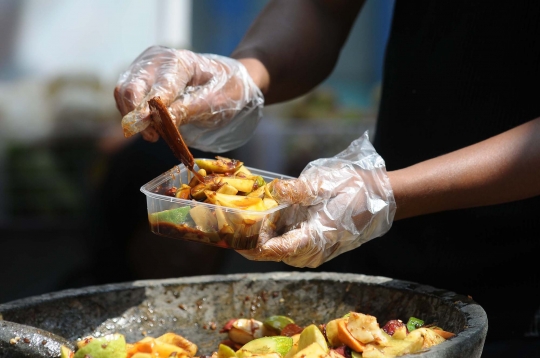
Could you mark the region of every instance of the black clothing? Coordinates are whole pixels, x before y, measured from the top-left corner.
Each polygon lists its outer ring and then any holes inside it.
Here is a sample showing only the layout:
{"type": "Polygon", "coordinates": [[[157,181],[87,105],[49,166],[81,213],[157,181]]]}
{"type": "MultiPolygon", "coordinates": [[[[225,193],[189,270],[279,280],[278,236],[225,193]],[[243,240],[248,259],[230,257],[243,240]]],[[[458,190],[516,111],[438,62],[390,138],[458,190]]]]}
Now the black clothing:
{"type": "MultiPolygon", "coordinates": [[[[385,160],[388,170],[399,169],[476,143],[540,116],[540,2],[535,0],[498,2],[442,0],[407,1],[396,0],[393,22],[385,59],[383,90],[374,146],[385,160]]],[[[487,342],[527,335],[538,336],[539,332],[533,324],[534,314],[540,306],[540,196],[530,199],[501,205],[433,214],[397,221],[386,235],[371,241],[350,254],[349,271],[386,276],[422,283],[472,296],[487,312],[489,324],[487,342]]]]}

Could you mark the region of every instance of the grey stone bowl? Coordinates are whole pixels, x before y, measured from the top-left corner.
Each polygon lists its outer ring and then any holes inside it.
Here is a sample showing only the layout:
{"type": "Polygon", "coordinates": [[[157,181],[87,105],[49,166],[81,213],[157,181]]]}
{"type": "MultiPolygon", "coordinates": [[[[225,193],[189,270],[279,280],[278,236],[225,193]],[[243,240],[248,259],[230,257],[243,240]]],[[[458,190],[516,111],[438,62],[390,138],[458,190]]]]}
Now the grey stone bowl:
{"type": "Polygon", "coordinates": [[[413,355],[417,357],[480,357],[488,328],[486,312],[470,298],[445,290],[419,284],[382,277],[348,274],[326,273],[274,272],[264,273],[200,276],[172,279],[139,281],[62,291],[0,304],[0,357],[58,357],[60,344],[72,345],[76,340],[87,335],[101,335],[116,332],[124,334],[127,341],[135,342],[147,335],[155,337],[172,330],[199,345],[198,355],[211,354],[227,335],[218,331],[230,318],[251,317],[261,320],[271,315],[288,315],[299,324],[322,323],[341,316],[351,310],[376,316],[381,325],[392,318],[406,320],[411,316],[422,318],[427,323],[434,323],[457,334],[453,339],[413,355]],[[16,342],[12,341],[16,337],[21,338],[16,342]]]}

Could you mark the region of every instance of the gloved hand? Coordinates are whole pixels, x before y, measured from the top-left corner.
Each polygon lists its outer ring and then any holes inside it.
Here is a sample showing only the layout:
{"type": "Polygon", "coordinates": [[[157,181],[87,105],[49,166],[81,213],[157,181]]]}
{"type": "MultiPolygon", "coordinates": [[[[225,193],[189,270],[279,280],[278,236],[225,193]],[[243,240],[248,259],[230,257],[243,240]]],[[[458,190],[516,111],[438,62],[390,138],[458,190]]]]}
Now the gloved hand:
{"type": "Polygon", "coordinates": [[[155,46],[149,48],[140,55],[121,76],[114,92],[117,106],[123,116],[122,125],[126,137],[142,131],[144,139],[155,142],[159,137],[157,133],[151,126],[150,113],[147,101],[158,95],[167,106],[187,145],[204,151],[223,152],[236,148],[248,141],[262,116],[262,109],[264,102],[263,95],[240,62],[231,58],[210,54],[197,54],[187,50],[180,50],[164,47],[155,46]]]}
{"type": "Polygon", "coordinates": [[[272,182],[270,192],[279,203],[299,204],[296,214],[297,225],[281,236],[271,238],[261,234],[259,245],[253,250],[237,251],[248,259],[262,261],[281,261],[296,267],[316,267],[333,258],[387,232],[392,224],[396,208],[393,192],[385,168],[385,163],[372,146],[366,133],[356,140],[344,151],[332,158],[315,160],[307,165],[298,179],[282,180],[277,179],[272,182]]]}

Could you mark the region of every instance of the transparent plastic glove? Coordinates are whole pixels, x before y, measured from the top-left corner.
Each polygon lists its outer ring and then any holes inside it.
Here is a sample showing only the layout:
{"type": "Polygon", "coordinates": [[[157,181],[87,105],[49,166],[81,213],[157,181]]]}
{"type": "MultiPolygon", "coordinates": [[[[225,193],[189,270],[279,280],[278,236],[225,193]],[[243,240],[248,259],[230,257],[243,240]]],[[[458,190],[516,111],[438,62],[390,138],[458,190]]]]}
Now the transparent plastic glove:
{"type": "Polygon", "coordinates": [[[156,142],[159,137],[157,133],[151,126],[150,113],[147,101],[155,96],[159,96],[168,107],[187,145],[204,151],[223,152],[239,147],[248,141],[262,116],[263,96],[241,63],[231,58],[210,54],[199,54],[186,50],[179,50],[165,47],[155,46],[149,48],[140,55],[121,76],[115,89],[115,97],[118,108],[123,116],[122,125],[126,138],[143,131],[143,137],[147,140],[156,142]]]}
{"type": "Polygon", "coordinates": [[[297,224],[281,236],[262,235],[259,246],[254,249],[238,252],[249,259],[261,261],[281,261],[296,267],[316,267],[333,258],[387,232],[392,224],[396,208],[394,196],[386,171],[383,159],[379,156],[370,142],[366,131],[363,136],[352,142],[348,148],[333,158],[315,160],[307,165],[298,179],[284,180],[274,180],[271,184],[271,193],[279,203],[299,204],[298,209],[294,214],[297,224]]]}

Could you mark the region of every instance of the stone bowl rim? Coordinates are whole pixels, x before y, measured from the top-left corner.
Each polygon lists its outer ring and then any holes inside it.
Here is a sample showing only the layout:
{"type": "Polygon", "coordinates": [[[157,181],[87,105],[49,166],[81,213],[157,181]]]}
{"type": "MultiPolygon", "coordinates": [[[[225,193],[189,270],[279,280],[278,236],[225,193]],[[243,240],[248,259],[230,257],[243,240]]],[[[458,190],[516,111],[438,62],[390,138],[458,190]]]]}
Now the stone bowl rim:
{"type": "Polygon", "coordinates": [[[427,356],[425,357],[440,356],[436,352],[442,353],[450,347],[459,345],[471,338],[479,335],[484,342],[487,332],[488,322],[487,315],[483,308],[470,297],[455,293],[455,292],[409,281],[394,279],[388,277],[357,274],[326,272],[303,272],[291,271],[289,272],[244,273],[191,276],[176,278],[141,280],[127,282],[104,284],[64,290],[23,298],[0,304],[0,320],[3,320],[2,312],[20,309],[26,307],[30,308],[59,299],[84,297],[96,294],[140,288],[175,285],[234,282],[241,280],[269,280],[298,281],[321,280],[356,283],[367,285],[379,285],[399,290],[409,291],[415,294],[430,295],[438,298],[446,304],[451,305],[458,309],[465,318],[467,324],[466,328],[455,337],[439,345],[432,347],[427,351],[413,354],[418,357],[427,356]]]}

